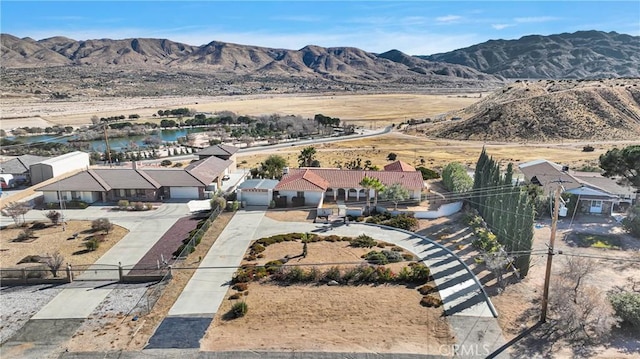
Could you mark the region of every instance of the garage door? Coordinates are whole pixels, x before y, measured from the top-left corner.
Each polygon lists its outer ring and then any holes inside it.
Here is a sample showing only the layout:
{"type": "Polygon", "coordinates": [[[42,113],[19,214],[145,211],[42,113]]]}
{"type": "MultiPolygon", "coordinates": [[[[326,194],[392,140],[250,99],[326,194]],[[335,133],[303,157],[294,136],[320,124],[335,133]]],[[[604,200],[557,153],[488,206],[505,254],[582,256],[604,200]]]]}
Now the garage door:
{"type": "Polygon", "coordinates": [[[197,199],[199,198],[199,194],[198,189],[197,187],[171,187],[170,190],[170,197],[176,199],[197,199]]]}
{"type": "Polygon", "coordinates": [[[241,201],[246,202],[247,205],[254,206],[268,206],[270,201],[268,194],[268,192],[241,192],[241,201]]]}

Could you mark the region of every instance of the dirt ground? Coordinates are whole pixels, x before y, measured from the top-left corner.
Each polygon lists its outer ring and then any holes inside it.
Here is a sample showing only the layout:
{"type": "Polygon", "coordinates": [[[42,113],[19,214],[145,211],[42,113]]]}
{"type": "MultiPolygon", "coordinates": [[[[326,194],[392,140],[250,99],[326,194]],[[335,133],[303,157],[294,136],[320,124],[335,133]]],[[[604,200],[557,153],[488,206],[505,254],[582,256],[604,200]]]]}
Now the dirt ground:
{"type": "Polygon", "coordinates": [[[478,101],[481,98],[461,95],[384,94],[358,95],[326,94],[328,95],[262,95],[203,97],[113,98],[92,98],[64,101],[33,98],[5,98],[0,104],[0,112],[2,116],[0,127],[5,130],[17,127],[28,126],[47,127],[55,124],[77,126],[91,124],[91,116],[106,117],[120,115],[139,114],[141,122],[147,122],[160,109],[184,107],[204,112],[230,111],[245,115],[291,114],[311,117],[319,113],[368,127],[382,127],[394,122],[398,123],[413,118],[424,118],[465,107],[478,101]]]}
{"type": "MultiPolygon", "coordinates": [[[[620,226],[610,219],[592,216],[582,216],[569,229],[569,220],[562,221],[559,226],[559,230],[555,245],[555,249],[566,254],[584,254],[594,256],[616,257],[622,260],[614,260],[592,259],[598,263],[597,272],[586,280],[585,284],[596,288],[603,293],[619,288],[628,287],[629,278],[640,279],[640,263],[625,262],[624,259],[640,261],[640,241],[622,233],[620,226]],[[586,247],[577,247],[565,239],[570,230],[586,233],[606,233],[619,236],[623,244],[623,250],[608,250],[586,247]]],[[[532,256],[532,263],[528,276],[521,282],[508,286],[504,292],[491,298],[500,315],[498,319],[507,340],[511,339],[533,325],[540,317],[540,302],[542,295],[546,262],[546,255],[532,256]]],[[[634,339],[632,333],[614,330],[614,336],[602,345],[591,348],[594,358],[637,358],[640,353],[640,340],[634,339]]],[[[535,232],[533,249],[545,249],[550,237],[550,228],[547,220],[535,232]]],[[[571,343],[555,343],[551,352],[554,357],[563,358],[575,357],[571,343]]],[[[557,276],[558,272],[566,261],[567,255],[556,255],[553,260],[552,277],[557,276]]],[[[550,319],[553,315],[553,308],[550,308],[550,319]]],[[[533,350],[528,353],[533,355],[533,350]]]]}
{"type": "MultiPolygon", "coordinates": [[[[225,300],[201,344],[201,350],[276,350],[299,351],[385,352],[432,354],[442,354],[442,345],[453,345],[455,341],[450,326],[442,314],[442,308],[425,308],[420,305],[421,294],[415,289],[400,285],[369,285],[355,286],[299,285],[283,286],[262,282],[249,284],[247,296],[243,297],[249,308],[246,316],[231,321],[222,318],[230,309],[235,300],[225,300]],[[277,336],[271,329],[277,327],[277,336]]],[[[308,243],[308,257],[292,259],[289,264],[303,265],[314,263],[357,263],[363,260],[359,257],[368,251],[381,249],[350,248],[347,242],[320,242],[308,243]]],[[[268,246],[257,263],[262,264],[267,261],[300,254],[302,247],[299,242],[284,242],[268,246]]],[[[392,270],[397,271],[410,262],[402,262],[391,265],[392,270]]],[[[237,292],[231,288],[227,294],[227,298],[237,292]]]]}
{"type": "Polygon", "coordinates": [[[64,262],[72,265],[87,265],[92,264],[128,233],[128,229],[115,225],[108,234],[103,236],[103,232],[93,233],[91,229],[91,221],[68,221],[64,231],[62,225],[54,226],[49,223],[47,228],[41,229],[34,229],[33,238],[23,241],[16,241],[19,233],[23,231],[23,228],[7,228],[0,231],[0,260],[3,268],[12,267],[23,267],[17,264],[20,260],[29,255],[47,256],[58,251],[64,258],[64,262]],[[84,244],[87,239],[98,236],[102,239],[97,250],[88,252],[84,244]],[[76,239],[71,238],[74,233],[79,233],[76,239]]]}
{"type": "MultiPolygon", "coordinates": [[[[98,318],[87,326],[86,332],[78,332],[65,344],[69,351],[102,351],[125,350],[141,350],[164,318],[182,291],[193,274],[194,270],[174,270],[174,276],[164,290],[162,295],[153,308],[150,314],[141,315],[138,321],[132,321],[132,317],[116,316],[109,318],[98,318]],[[91,337],[89,341],[86,336],[91,337]]],[[[203,237],[201,242],[182,264],[186,267],[198,267],[199,259],[206,254],[233,216],[232,212],[222,212],[203,237]]]]}

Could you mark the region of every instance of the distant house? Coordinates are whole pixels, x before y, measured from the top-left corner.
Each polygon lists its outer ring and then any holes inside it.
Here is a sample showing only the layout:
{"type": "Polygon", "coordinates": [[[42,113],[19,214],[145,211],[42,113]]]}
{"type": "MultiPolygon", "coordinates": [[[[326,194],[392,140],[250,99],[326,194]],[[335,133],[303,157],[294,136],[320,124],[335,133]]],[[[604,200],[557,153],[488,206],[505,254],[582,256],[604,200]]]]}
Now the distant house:
{"type": "Polygon", "coordinates": [[[552,195],[558,186],[563,186],[563,192],[576,195],[578,200],[577,210],[581,213],[610,215],[615,210],[634,203],[635,192],[632,187],[619,185],[615,179],[603,177],[598,173],[573,171],[566,167],[546,160],[536,160],[518,165],[526,181],[542,187],[545,194],[552,195]]]}
{"type": "Polygon", "coordinates": [[[23,155],[4,162],[0,164],[0,174],[9,174],[13,176],[14,181],[19,182],[23,182],[30,183],[31,179],[30,172],[30,166],[44,161],[49,159],[48,157],[36,156],[26,154],[28,155],[23,155]]]}
{"type": "Polygon", "coordinates": [[[66,173],[88,168],[90,164],[89,159],[89,154],[85,152],[76,151],[45,160],[41,162],[30,165],[29,171],[32,184],[37,184],[66,173]]]}
{"type": "Polygon", "coordinates": [[[36,190],[44,192],[44,203],[56,203],[61,200],[65,201],[78,200],[89,203],[100,202],[113,202],[121,200],[138,201],[153,201],[171,199],[201,199],[208,198],[207,191],[215,191],[221,179],[231,162],[214,157],[210,157],[192,163],[183,169],[170,169],[150,168],[140,169],[135,166],[131,169],[111,168],[86,170],[69,177],[41,187],[36,190]]]}
{"type": "Polygon", "coordinates": [[[421,173],[417,171],[404,162],[398,161],[386,166],[384,171],[357,170],[348,170],[329,168],[308,168],[290,169],[274,189],[274,196],[288,205],[317,205],[326,199],[335,201],[339,200],[346,201],[363,201],[374,196],[373,190],[363,188],[360,183],[365,176],[379,179],[383,184],[388,186],[397,183],[409,191],[410,199],[420,200],[424,185],[421,173]]]}
{"type": "Polygon", "coordinates": [[[210,157],[216,157],[224,160],[228,160],[234,162],[228,167],[228,171],[226,174],[236,171],[236,154],[240,148],[233,146],[218,144],[220,145],[214,145],[203,149],[195,153],[200,160],[210,157]]]}

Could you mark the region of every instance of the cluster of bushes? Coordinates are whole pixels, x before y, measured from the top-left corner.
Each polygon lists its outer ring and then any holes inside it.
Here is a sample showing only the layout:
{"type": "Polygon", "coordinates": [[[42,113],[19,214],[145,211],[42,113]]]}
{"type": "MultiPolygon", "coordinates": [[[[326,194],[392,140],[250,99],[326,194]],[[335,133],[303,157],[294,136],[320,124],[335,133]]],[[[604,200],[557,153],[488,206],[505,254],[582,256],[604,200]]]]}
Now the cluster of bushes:
{"type": "Polygon", "coordinates": [[[413,255],[409,254],[405,254],[401,253],[402,249],[398,247],[394,247],[391,251],[389,250],[375,251],[371,251],[362,256],[365,260],[372,264],[384,265],[390,263],[395,263],[400,262],[406,260],[408,261],[413,260],[413,255]],[[401,250],[399,251],[393,249],[398,248],[401,250]]]}
{"type": "Polygon", "coordinates": [[[84,243],[85,248],[89,251],[94,251],[98,249],[100,244],[100,239],[96,237],[93,237],[93,238],[86,240],[84,243]]]}
{"type": "Polygon", "coordinates": [[[119,200],[118,203],[118,208],[121,210],[127,210],[138,211],[149,210],[153,209],[153,204],[151,203],[135,202],[131,202],[131,203],[127,200],[119,200]]]}
{"type": "Polygon", "coordinates": [[[440,178],[440,174],[437,172],[431,169],[421,166],[416,168],[416,170],[420,171],[424,180],[436,179],[440,178]]]}
{"type": "Polygon", "coordinates": [[[387,212],[379,214],[367,218],[366,222],[369,223],[384,225],[391,227],[398,228],[406,230],[411,231],[415,230],[418,226],[418,220],[415,218],[413,213],[405,213],[399,214],[394,216],[387,212]]]}
{"type": "MultiPolygon", "coordinates": [[[[72,200],[65,203],[65,208],[68,209],[85,209],[89,206],[86,202],[78,200],[72,200]]],[[[49,202],[51,203],[47,203],[47,208],[50,209],[60,209],[60,204],[57,202],[49,202]]]]}
{"type": "Polygon", "coordinates": [[[498,241],[497,236],[490,231],[486,226],[485,222],[479,215],[468,213],[465,219],[467,223],[474,231],[476,238],[472,243],[474,247],[487,253],[494,253],[498,251],[501,246],[498,241]]]}
{"type": "Polygon", "coordinates": [[[195,228],[188,233],[187,237],[183,240],[181,245],[173,252],[173,256],[178,257],[186,250],[186,255],[193,253],[195,251],[195,247],[201,243],[202,238],[211,225],[211,223],[208,218],[206,218],[199,221],[195,228]]]}
{"type": "Polygon", "coordinates": [[[282,266],[275,271],[270,277],[273,281],[284,284],[309,283],[327,283],[333,281],[343,285],[381,284],[385,283],[408,284],[422,284],[427,282],[430,278],[430,271],[423,263],[413,263],[403,268],[397,273],[388,268],[382,266],[360,265],[355,267],[343,269],[334,266],[324,271],[319,270],[317,267],[307,268],[295,266],[282,266]]]}
{"type": "Polygon", "coordinates": [[[351,247],[360,248],[370,248],[376,246],[378,243],[371,237],[367,235],[363,234],[360,235],[350,241],[350,245],[351,247]]]}

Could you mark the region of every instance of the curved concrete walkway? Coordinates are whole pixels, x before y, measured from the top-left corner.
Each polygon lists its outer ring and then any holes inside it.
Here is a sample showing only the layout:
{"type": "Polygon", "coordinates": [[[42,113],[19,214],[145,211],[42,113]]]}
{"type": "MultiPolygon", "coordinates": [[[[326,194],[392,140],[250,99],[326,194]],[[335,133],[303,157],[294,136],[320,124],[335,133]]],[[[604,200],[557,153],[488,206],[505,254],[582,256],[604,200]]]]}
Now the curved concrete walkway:
{"type": "Polygon", "coordinates": [[[251,241],[262,237],[293,232],[309,232],[324,235],[356,236],[364,233],[376,239],[392,243],[418,255],[430,269],[441,295],[445,312],[449,319],[457,338],[458,358],[484,358],[505,343],[500,327],[492,313],[490,301],[485,296],[474,275],[466,270],[461,260],[456,256],[427,238],[406,231],[358,223],[347,225],[329,225],[304,222],[281,222],[265,217],[263,210],[247,210],[238,212],[203,259],[201,266],[210,267],[214,266],[223,267],[197,271],[150,341],[147,348],[199,348],[199,342],[223,300],[235,269],[227,268],[239,265],[251,241]],[[176,333],[186,333],[180,338],[175,338],[176,333]]]}

